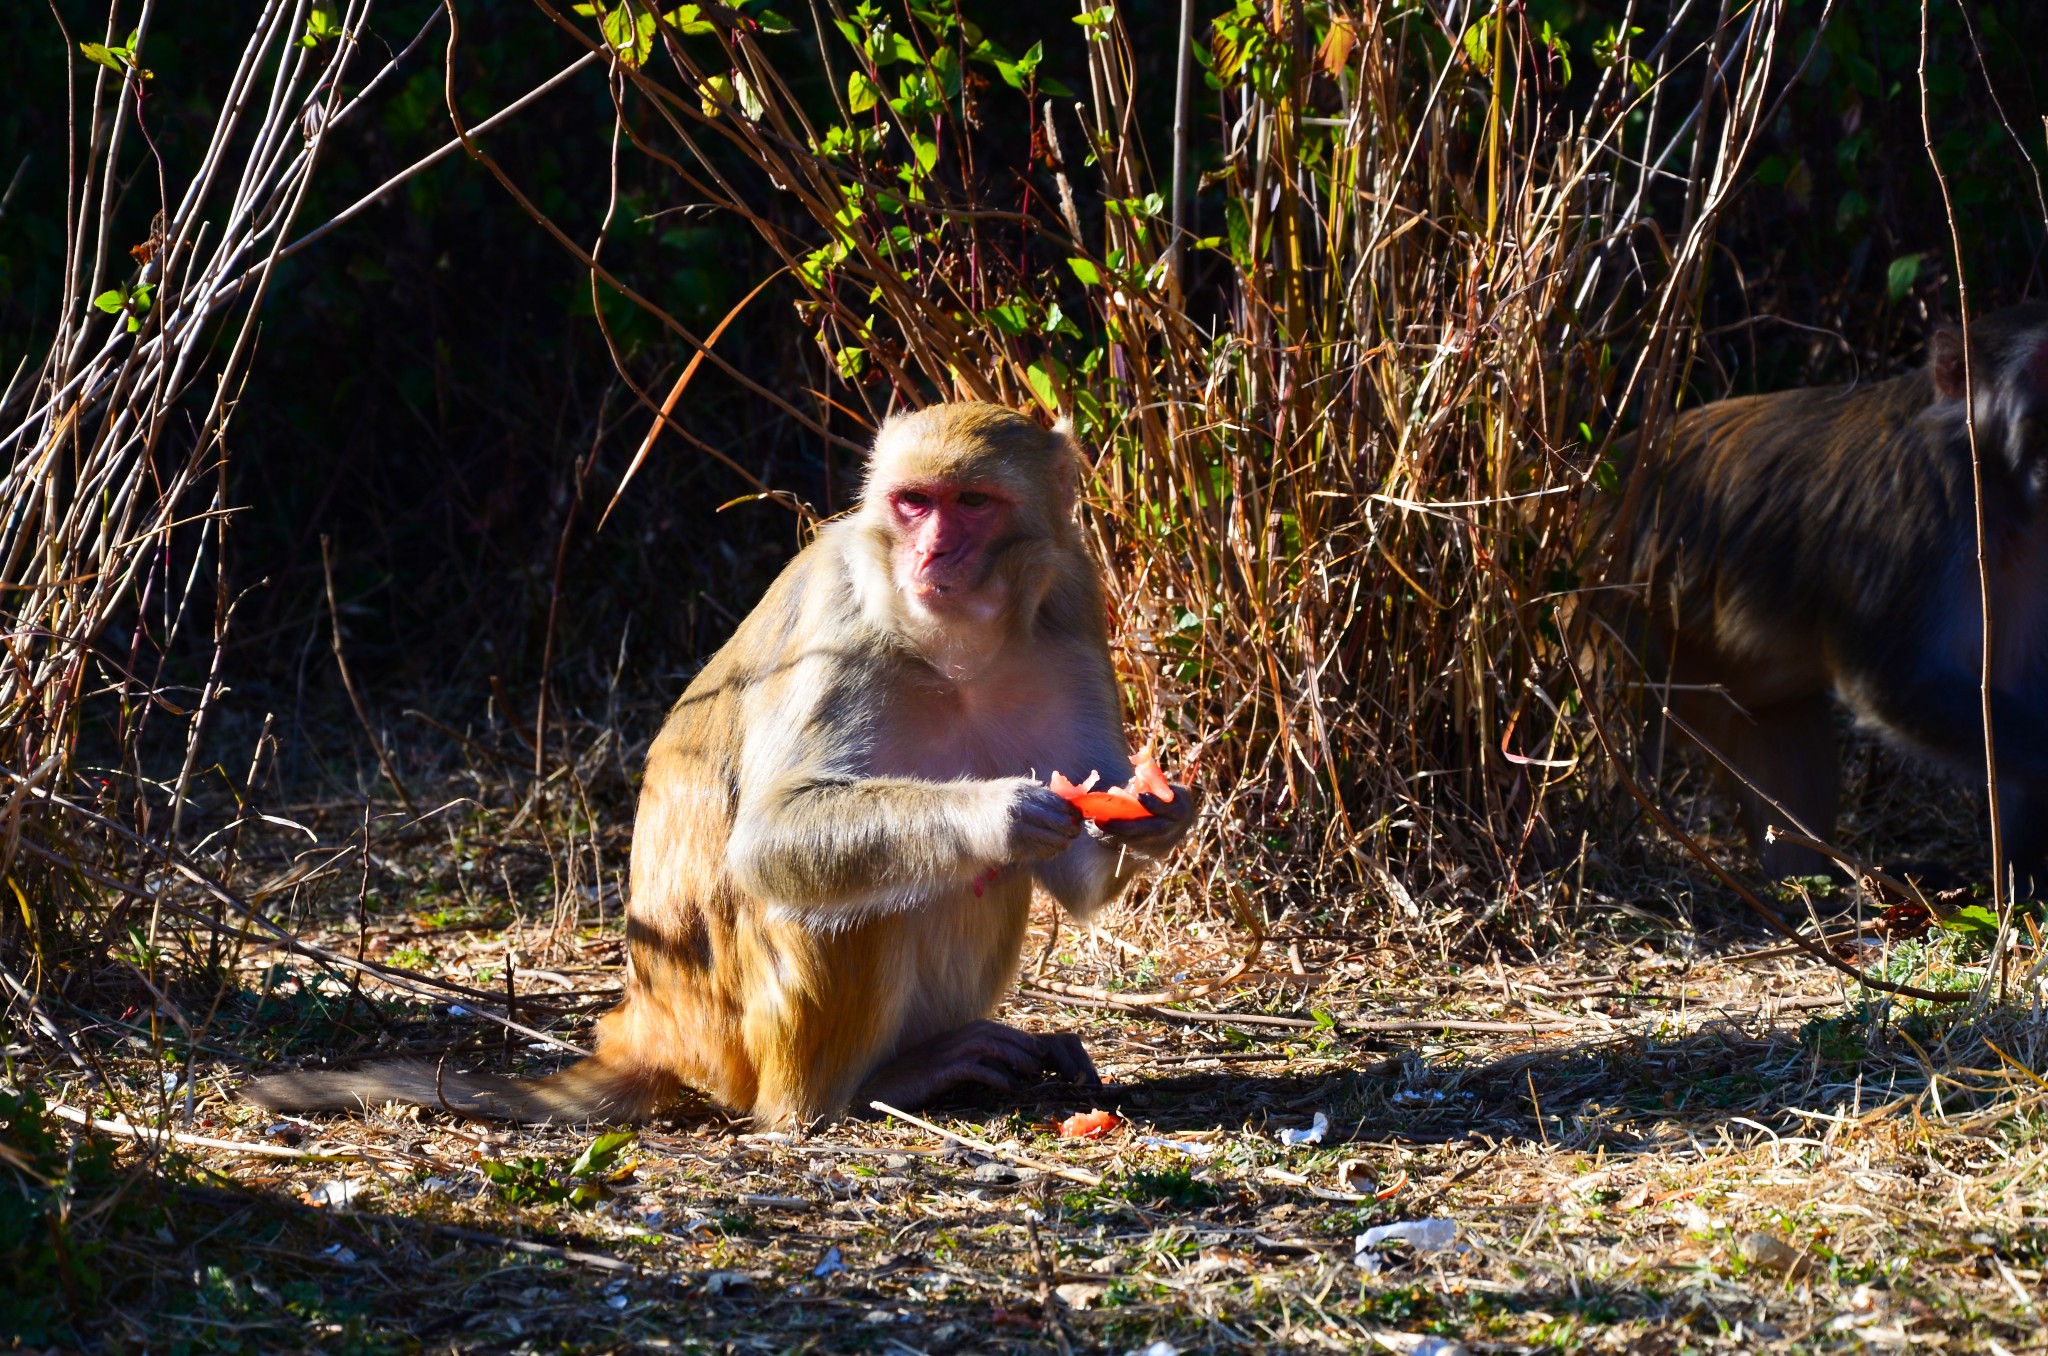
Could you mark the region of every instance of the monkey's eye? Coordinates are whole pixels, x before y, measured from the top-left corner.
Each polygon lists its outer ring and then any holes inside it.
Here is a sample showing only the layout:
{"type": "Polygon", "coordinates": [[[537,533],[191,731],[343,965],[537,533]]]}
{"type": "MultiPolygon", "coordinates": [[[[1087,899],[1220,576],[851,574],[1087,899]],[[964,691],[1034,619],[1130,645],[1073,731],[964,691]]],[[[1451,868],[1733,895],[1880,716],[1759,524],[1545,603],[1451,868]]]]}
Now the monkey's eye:
{"type": "Polygon", "coordinates": [[[911,508],[922,508],[929,507],[931,500],[929,495],[923,492],[906,490],[897,492],[896,501],[900,506],[911,508]]]}
{"type": "Polygon", "coordinates": [[[985,506],[992,502],[991,496],[985,492],[969,490],[961,493],[958,497],[958,502],[962,507],[971,508],[977,508],[985,506]]]}

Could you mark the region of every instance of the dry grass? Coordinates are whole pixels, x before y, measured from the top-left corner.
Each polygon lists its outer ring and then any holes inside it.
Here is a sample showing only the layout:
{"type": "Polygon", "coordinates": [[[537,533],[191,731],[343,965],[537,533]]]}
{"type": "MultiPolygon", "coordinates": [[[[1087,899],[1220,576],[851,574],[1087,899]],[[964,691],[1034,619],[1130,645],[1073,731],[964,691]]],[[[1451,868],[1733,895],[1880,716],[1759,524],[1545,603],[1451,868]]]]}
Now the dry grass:
{"type": "MultiPolygon", "coordinates": [[[[260,755],[243,780],[191,778],[216,673],[197,692],[164,776],[139,724],[178,693],[62,658],[139,596],[206,597],[190,497],[220,453],[220,421],[166,457],[139,405],[39,406],[18,437],[6,539],[16,650],[7,707],[9,879],[30,881],[0,940],[41,969],[10,988],[6,1086],[153,1131],[0,1138],[9,1254],[30,1260],[47,1343],[147,1350],[760,1348],[876,1351],[1413,1348],[1424,1333],[1494,1350],[1830,1349],[1944,1343],[1959,1350],[2040,1350],[2047,1052],[2033,933],[1907,941],[1868,929],[1870,901],[1811,889],[1791,901],[1851,956],[1889,978],[2009,997],[1935,1013],[1862,1004],[1836,977],[1727,923],[1728,901],[1604,799],[1589,713],[1626,713],[1618,693],[1579,692],[1565,660],[1587,553],[1578,519],[1621,411],[1655,424],[1684,387],[1701,258],[1777,77],[1781,5],[1763,0],[1699,43],[1626,49],[1584,109],[1550,97],[1544,44],[1520,21],[1475,31],[1446,5],[1363,5],[1277,36],[1255,4],[1214,47],[1225,115],[1207,136],[1226,229],[1172,260],[1174,205],[1130,123],[1130,38],[1111,14],[1077,115],[985,85],[974,115],[904,85],[972,55],[966,30],[902,17],[911,57],[857,23],[864,71],[904,104],[847,105],[850,48],[831,48],[830,110],[793,41],[741,27],[654,35],[643,64],[614,63],[622,146],[673,168],[679,197],[741,213],[789,263],[830,368],[812,392],[763,394],[844,444],[895,405],[975,393],[1072,415],[1097,456],[1088,519],[1116,589],[1120,657],[1137,726],[1201,769],[1217,811],[1156,890],[1099,931],[1038,936],[1013,1017],[1083,1029],[1114,1085],[1093,1097],[1058,1088],[946,1124],[1104,1178],[1099,1186],[990,1169],[901,1124],[847,1124],[784,1143],[697,1109],[648,1130],[607,1169],[569,1180],[590,1130],[478,1128],[428,1112],[277,1122],[231,1101],[232,1084],[267,1063],[416,1052],[501,1065],[551,1062],[616,990],[627,802],[648,711],[591,726],[551,713],[538,752],[502,722],[453,737],[465,769],[401,768],[373,733],[376,794],[300,806],[267,800],[260,755]],[[1469,1250],[1355,1265],[1358,1229],[1415,1214],[1452,1218],[1469,1250]],[[68,802],[88,703],[112,711],[104,799],[68,802]],[[1059,1143],[1044,1123],[1100,1100],[1130,1124],[1100,1145],[1059,1143]],[[1038,138],[1003,175],[972,158],[998,116],[1038,138]],[[119,532],[85,530],[103,486],[131,486],[119,532]],[[1273,1133],[1322,1111],[1334,1140],[1287,1151],[1273,1133]]],[[[1961,861],[1977,852],[1964,815],[1867,753],[1851,832],[1881,842],[1910,814],[1961,861]]],[[[113,315],[46,380],[166,390],[113,315]]],[[[1728,852],[1714,800],[1668,786],[1713,850],[1728,852]]],[[[100,250],[74,262],[73,310],[103,270],[100,250]]],[[[260,217],[242,247],[279,245],[289,214],[260,217]]],[[[282,30],[251,61],[301,60],[282,30]]]]}
{"type": "MultiPolygon", "coordinates": [[[[1612,426],[1633,412],[1655,426],[1685,387],[1703,256],[1774,86],[1790,69],[1777,0],[1746,7],[1723,27],[1620,38],[1592,90],[1563,97],[1560,59],[1531,21],[1442,4],[1232,5],[1203,33],[1181,79],[1214,85],[1217,112],[1148,147],[1135,117],[1137,55],[1116,7],[1084,10],[1087,88],[1064,94],[962,20],[922,7],[830,5],[815,33],[651,21],[638,41],[538,1],[576,41],[613,55],[621,147],[665,171],[679,203],[708,204],[754,226],[800,290],[797,310],[823,355],[813,390],[775,396],[791,419],[855,447],[891,409],[953,398],[993,399],[1072,419],[1095,460],[1087,518],[1111,581],[1117,650],[1136,728],[1227,796],[1230,811],[1204,831],[1210,897],[1351,909],[1398,878],[1427,885],[1477,870],[1545,896],[1570,868],[1576,838],[1602,808],[1590,728],[1561,644],[1589,561],[1580,516],[1612,426]]],[[[610,234],[588,250],[554,227],[486,153],[491,172],[591,270],[593,290],[620,290],[714,368],[718,351],[605,268],[610,234]]],[[[694,374],[643,373],[619,356],[649,412],[671,410],[694,374]]],[[[664,413],[655,427],[703,445],[664,413]]]]}
{"type": "MultiPolygon", "coordinates": [[[[1742,933],[1707,933],[1593,904],[1572,919],[1580,939],[1531,965],[1498,958],[1445,967],[1420,924],[1345,941],[1275,940],[1255,959],[1276,976],[1225,984],[1170,1019],[1047,998],[1019,998],[1009,1015],[1031,1027],[1080,1027],[1111,1084],[1098,1095],[1049,1086],[1004,1108],[934,1112],[943,1126],[1105,1178],[1099,1188],[1008,1169],[898,1123],[845,1123],[795,1143],[697,1109],[647,1128],[606,1172],[595,1204],[558,1201],[592,1130],[491,1127],[397,1107],[337,1120],[269,1116],[225,1097],[245,1065],[228,1051],[444,1051],[496,1067],[555,1058],[437,1005],[400,1001],[275,952],[244,955],[237,991],[207,1017],[189,1064],[152,1047],[178,1034],[141,1016],[76,1028],[100,1087],[43,1043],[16,1067],[65,1104],[260,1147],[261,1157],[215,1145],[172,1149],[142,1193],[160,1213],[109,1230],[90,1195],[75,1201],[74,1239],[108,1238],[91,1262],[109,1288],[76,1327],[92,1348],[582,1350],[688,1347],[901,1351],[1128,1350],[1166,1339],[1184,1350],[1366,1349],[1434,1333],[1480,1350],[1835,1350],[1945,1344],[1956,1350],[2038,1350],[2048,1224],[2048,1107],[2042,1027],[2021,1013],[1886,1019],[1850,1006],[1832,976],[1742,933]],[[1374,1223],[1433,1215],[1456,1220],[1464,1250],[1409,1258],[1393,1250],[1376,1276],[1354,1264],[1352,1235],[1374,1223]],[[1060,1142],[1046,1123],[1092,1104],[1116,1108],[1129,1123],[1103,1144],[1060,1142]],[[1284,1149],[1275,1136],[1322,1111],[1333,1125],[1326,1144],[1284,1149]],[[1263,1025],[1272,1013],[1326,1013],[1333,1025],[1263,1025]]],[[[573,1039],[616,975],[617,926],[563,929],[533,908],[481,917],[385,910],[367,928],[308,929],[309,940],[491,990],[514,960],[525,1019],[573,1039]]],[[[1233,969],[1229,938],[1188,929],[1166,947],[1137,930],[1050,938],[1027,990],[1094,990],[1128,1003],[1185,964],[1196,978],[1233,969]]],[[[1967,981],[1947,940],[1893,947],[1886,972],[1967,981]]],[[[438,846],[386,865],[441,872],[438,846]]]]}
{"type": "MultiPolygon", "coordinates": [[[[176,852],[199,843],[213,870],[232,864],[237,833],[205,841],[187,834],[186,814],[195,779],[208,776],[199,752],[226,684],[221,655],[236,605],[221,564],[229,519],[228,431],[257,337],[257,317],[280,259],[292,251],[295,221],[330,130],[365,109],[405,54],[362,76],[355,59],[369,0],[323,10],[342,30],[312,42],[304,4],[264,0],[241,33],[217,35],[242,51],[215,99],[217,122],[193,165],[165,165],[145,117],[154,8],[146,4],[125,24],[115,5],[102,33],[77,35],[90,62],[71,82],[61,302],[38,362],[25,355],[0,395],[0,618],[9,639],[0,674],[0,775],[10,783],[0,838],[0,865],[21,905],[0,917],[0,962],[21,967],[30,983],[109,942],[108,916],[123,917],[88,872],[101,867],[122,875],[131,854],[118,833],[73,810],[82,802],[176,852]],[[156,208],[142,240],[120,239],[116,222],[131,191],[156,208]],[[211,655],[186,682],[190,654],[211,655]]],[[[70,62],[69,40],[51,58],[70,62]]]]}
{"type": "MultiPolygon", "coordinates": [[[[2048,1035],[2027,1011],[1878,1011],[1728,912],[1731,903],[1675,870],[1607,879],[1595,868],[1537,957],[1487,946],[1478,897],[1423,899],[1415,916],[1341,934],[1299,918],[1256,945],[1214,919],[1131,908],[1086,933],[1038,917],[1011,1021],[1082,1031],[1111,1085],[1097,1094],[1047,1086],[1002,1106],[932,1112],[943,1127],[1104,1178],[1099,1187],[1006,1169],[897,1122],[846,1122],[794,1143],[692,1106],[643,1130],[579,1203],[563,1200],[596,1127],[504,1128],[398,1107],[345,1118],[279,1118],[233,1102],[231,1087],[265,1063],[423,1053],[493,1068],[549,1068],[562,1052],[451,1008],[487,1006],[446,988],[426,999],[260,944],[230,950],[226,992],[93,988],[85,975],[48,1000],[82,1062],[48,1036],[13,1046],[11,1081],[82,1111],[256,1149],[92,1135],[141,1169],[120,1205],[102,1183],[73,1197],[68,1237],[106,1287],[64,1341],[91,1349],[576,1351],[651,1348],[1126,1352],[1165,1339],[1185,1351],[1402,1350],[1427,1333],[1483,1350],[1840,1350],[1921,1345],[2037,1352],[2048,1222],[2048,1114],[2048,1035]],[[1387,1258],[1376,1275],[1352,1260],[1360,1229],[1414,1216],[1454,1219],[1467,1252],[1387,1258]],[[1099,1104],[1129,1123],[1100,1145],[1057,1140],[1049,1121],[1099,1104]],[[1288,1149],[1275,1136],[1324,1112],[1330,1140],[1288,1149]]],[[[245,845],[247,878],[308,944],[487,993],[501,992],[511,963],[521,1023],[571,1043],[616,991],[621,941],[615,895],[565,887],[572,857],[611,859],[624,846],[607,790],[535,801],[473,776],[415,786],[439,802],[464,783],[473,800],[429,822],[373,815],[366,855],[359,804],[289,807],[324,843],[270,833],[245,845]]],[[[1965,988],[1982,975],[1984,948],[1939,932],[1854,948],[1884,975],[1965,988]]],[[[1831,932],[1847,930],[1862,903],[1842,895],[1817,903],[1831,932]]],[[[577,768],[601,768],[610,736],[584,728],[577,768]]]]}

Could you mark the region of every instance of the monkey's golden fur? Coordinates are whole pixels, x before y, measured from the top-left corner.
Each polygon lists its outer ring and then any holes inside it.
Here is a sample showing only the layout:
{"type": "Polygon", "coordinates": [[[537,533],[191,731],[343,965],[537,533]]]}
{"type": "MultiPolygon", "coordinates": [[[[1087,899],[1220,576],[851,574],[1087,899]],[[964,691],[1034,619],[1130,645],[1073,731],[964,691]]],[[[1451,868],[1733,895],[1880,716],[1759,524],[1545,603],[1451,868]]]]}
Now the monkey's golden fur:
{"type": "Polygon", "coordinates": [[[861,510],[821,529],[674,706],[648,757],[632,851],[626,998],[599,1023],[593,1057],[532,1083],[393,1064],[356,1073],[284,1074],[253,1083],[247,1096],[277,1107],[339,1108],[392,1098],[517,1119],[645,1116],[687,1084],[765,1124],[796,1125],[839,1112],[870,1075],[906,1051],[972,1026],[997,1006],[1018,962],[1034,881],[1082,917],[1113,897],[1138,869],[1113,845],[1082,836],[1039,861],[1017,825],[1044,811],[1036,782],[1055,769],[1122,782],[1131,767],[1107,645],[1104,593],[1072,519],[1079,460],[1070,439],[997,407],[963,403],[891,420],[879,437],[861,510]],[[987,605],[962,621],[923,616],[891,578],[892,532],[880,489],[909,480],[989,486],[1017,504],[994,551],[987,605]]]}

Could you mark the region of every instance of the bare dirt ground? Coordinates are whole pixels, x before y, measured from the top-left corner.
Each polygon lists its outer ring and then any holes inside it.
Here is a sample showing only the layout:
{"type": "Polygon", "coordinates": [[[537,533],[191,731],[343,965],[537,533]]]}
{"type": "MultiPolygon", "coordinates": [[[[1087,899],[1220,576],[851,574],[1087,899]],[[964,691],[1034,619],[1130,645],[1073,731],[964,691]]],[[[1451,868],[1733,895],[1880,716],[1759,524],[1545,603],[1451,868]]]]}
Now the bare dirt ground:
{"type": "MultiPolygon", "coordinates": [[[[470,1067],[548,1067],[562,1057],[544,1044],[274,949],[243,952],[240,993],[200,1020],[172,1000],[80,1026],[75,1045],[101,1085],[47,1041],[15,1045],[13,1074],[74,1111],[176,1127],[168,1172],[73,1206],[103,1289],[71,1296],[67,1346],[136,1351],[872,1351],[889,1353],[1311,1351],[1840,1351],[1925,1346],[1986,1353],[2048,1352],[2040,1307],[2048,1303],[2048,1023],[2013,1005],[1925,1014],[1852,1001],[1833,974],[1738,927],[1708,935],[1625,908],[1579,928],[1535,963],[1445,963],[1439,955],[1304,935],[1248,948],[1225,929],[1152,912],[1105,929],[1036,934],[1010,1021],[1081,1030],[1109,1084],[1098,1092],[1050,1085],[1014,1102],[929,1113],[956,1140],[896,1119],[843,1122],[791,1140],[695,1107],[626,1137],[591,1128],[505,1128],[407,1108],[320,1119],[271,1115],[231,1100],[256,1048],[286,1063],[317,1054],[450,1051],[470,1067]],[[1410,1219],[1449,1221],[1449,1247],[1356,1246],[1364,1230],[1410,1219]],[[1101,1141],[1060,1139],[1052,1123],[1099,1106],[1122,1122],[1101,1141]],[[172,1053],[180,1022],[203,1032],[189,1059],[172,1053]],[[1319,1142],[1281,1142],[1322,1122],[1319,1142]]],[[[617,985],[618,918],[506,916],[462,890],[446,905],[303,934],[336,950],[497,992],[511,961],[521,1024],[575,1038],[617,985]]],[[[1968,979],[1961,941],[1938,933],[1857,950],[1887,975],[1952,984],[1968,979]]],[[[150,1144],[115,1133],[117,1164],[137,1163],[150,1144]]]]}

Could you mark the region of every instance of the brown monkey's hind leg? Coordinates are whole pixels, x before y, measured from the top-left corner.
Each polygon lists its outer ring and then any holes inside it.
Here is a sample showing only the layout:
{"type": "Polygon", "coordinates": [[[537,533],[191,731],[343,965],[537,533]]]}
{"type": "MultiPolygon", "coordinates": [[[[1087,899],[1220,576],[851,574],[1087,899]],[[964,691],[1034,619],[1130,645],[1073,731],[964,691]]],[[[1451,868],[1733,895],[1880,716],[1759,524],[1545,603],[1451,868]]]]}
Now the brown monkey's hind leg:
{"type": "Polygon", "coordinates": [[[983,1019],[907,1050],[873,1073],[853,1099],[856,1111],[865,1111],[869,1102],[878,1100],[903,1109],[915,1109],[963,1088],[978,1087],[1009,1093],[1048,1077],[1098,1087],[1101,1081],[1078,1037],[1070,1033],[1039,1035],[983,1019]]]}
{"type": "Polygon", "coordinates": [[[1788,812],[1810,836],[1830,841],[1835,831],[1840,774],[1840,756],[1831,702],[1824,694],[1755,709],[1749,723],[1738,718],[1729,724],[1734,737],[1726,751],[1732,763],[1755,786],[1737,786],[1743,826],[1765,874],[1771,878],[1832,874],[1837,868],[1833,859],[1811,849],[1766,839],[1767,828],[1774,824],[1801,833],[1801,828],[1786,822],[1788,812]],[[1784,807],[1775,809],[1764,796],[1784,807]]]}
{"type": "Polygon", "coordinates": [[[1765,875],[1772,879],[1831,873],[1833,860],[1808,848],[1766,841],[1766,830],[1774,824],[1827,841],[1834,832],[1837,809],[1840,755],[1830,699],[1824,692],[1746,707],[1725,692],[1707,688],[1719,680],[1719,669],[1686,675],[1701,687],[1673,696],[1673,713],[1708,746],[1707,759],[1717,779],[1736,801],[1740,823],[1765,875]]]}

